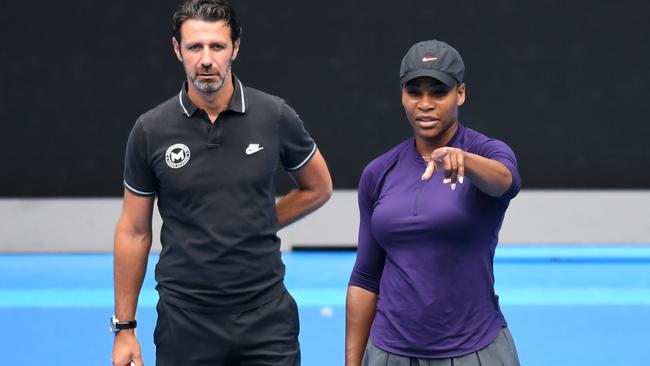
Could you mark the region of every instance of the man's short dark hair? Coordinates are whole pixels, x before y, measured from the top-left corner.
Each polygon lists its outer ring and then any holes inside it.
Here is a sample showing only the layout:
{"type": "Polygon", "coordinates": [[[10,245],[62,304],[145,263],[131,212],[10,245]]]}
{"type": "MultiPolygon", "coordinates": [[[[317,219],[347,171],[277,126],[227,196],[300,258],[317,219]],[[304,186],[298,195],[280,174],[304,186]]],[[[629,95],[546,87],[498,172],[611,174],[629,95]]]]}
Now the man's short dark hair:
{"type": "Polygon", "coordinates": [[[183,22],[189,19],[199,20],[213,22],[223,20],[227,22],[231,31],[231,37],[233,44],[240,36],[242,31],[242,27],[237,21],[235,12],[231,5],[226,1],[222,0],[186,0],[179,6],[173,16],[173,36],[179,44],[181,41],[180,29],[183,22]]]}

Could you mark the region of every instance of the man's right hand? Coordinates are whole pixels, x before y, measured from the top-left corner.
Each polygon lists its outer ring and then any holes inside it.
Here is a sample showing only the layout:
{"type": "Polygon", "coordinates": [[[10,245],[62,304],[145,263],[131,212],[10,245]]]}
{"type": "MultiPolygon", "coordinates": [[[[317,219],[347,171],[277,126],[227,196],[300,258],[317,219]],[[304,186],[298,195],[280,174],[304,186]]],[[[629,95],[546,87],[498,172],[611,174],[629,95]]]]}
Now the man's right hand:
{"type": "Polygon", "coordinates": [[[144,366],[144,364],[141,355],[141,348],[133,330],[123,330],[116,334],[115,336],[112,357],[112,366],[130,366],[132,361],[134,366],[144,366]]]}

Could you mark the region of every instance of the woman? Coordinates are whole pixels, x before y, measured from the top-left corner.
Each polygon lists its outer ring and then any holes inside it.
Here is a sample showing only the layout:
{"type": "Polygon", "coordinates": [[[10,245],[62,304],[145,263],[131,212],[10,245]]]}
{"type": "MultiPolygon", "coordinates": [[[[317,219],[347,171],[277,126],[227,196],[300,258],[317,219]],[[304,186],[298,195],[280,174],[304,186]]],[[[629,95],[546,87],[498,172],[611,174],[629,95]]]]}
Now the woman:
{"type": "Polygon", "coordinates": [[[433,40],[414,44],[403,58],[400,71],[403,107],[415,135],[369,163],[363,172],[359,188],[360,226],[357,258],[349,284],[346,308],[346,366],[403,365],[519,365],[516,349],[494,291],[493,259],[500,229],[509,201],[519,192],[521,182],[513,151],[503,142],[489,138],[460,124],[457,113],[465,99],[464,64],[457,51],[445,42],[433,40]]]}

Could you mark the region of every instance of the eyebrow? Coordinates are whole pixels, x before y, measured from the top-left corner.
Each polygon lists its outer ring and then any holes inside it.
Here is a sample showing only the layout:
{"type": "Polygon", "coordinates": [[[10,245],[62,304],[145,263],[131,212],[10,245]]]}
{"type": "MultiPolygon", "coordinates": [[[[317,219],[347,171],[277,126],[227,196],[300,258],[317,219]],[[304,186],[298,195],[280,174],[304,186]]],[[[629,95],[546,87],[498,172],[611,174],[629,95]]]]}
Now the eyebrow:
{"type": "Polygon", "coordinates": [[[207,43],[205,43],[198,41],[194,41],[196,42],[187,42],[184,47],[188,47],[198,45],[207,45],[211,46],[218,45],[224,47],[228,46],[227,45],[227,42],[223,42],[215,41],[207,43]]]}

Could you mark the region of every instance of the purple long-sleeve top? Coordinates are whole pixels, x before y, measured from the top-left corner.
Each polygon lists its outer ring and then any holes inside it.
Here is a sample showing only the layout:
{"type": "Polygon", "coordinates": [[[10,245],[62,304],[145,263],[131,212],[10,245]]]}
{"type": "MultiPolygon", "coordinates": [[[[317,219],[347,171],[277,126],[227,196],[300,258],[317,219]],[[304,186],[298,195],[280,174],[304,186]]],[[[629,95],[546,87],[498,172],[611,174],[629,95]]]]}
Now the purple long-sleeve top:
{"type": "Polygon", "coordinates": [[[414,138],[410,138],[374,160],[363,170],[358,193],[360,224],[357,259],[348,285],[360,287],[378,294],[376,313],[369,336],[376,346],[389,352],[418,358],[444,358],[461,356],[481,349],[493,341],[506,322],[494,291],[493,260],[499,232],[509,202],[519,191],[521,182],[514,153],[505,143],[485,136],[460,124],[458,129],[447,146],[454,147],[498,161],[506,166],[512,174],[512,185],[501,197],[491,197],[481,191],[467,178],[452,191],[449,184],[443,184],[444,172],[439,168],[427,182],[420,179],[427,165],[416,149],[414,138]]]}

